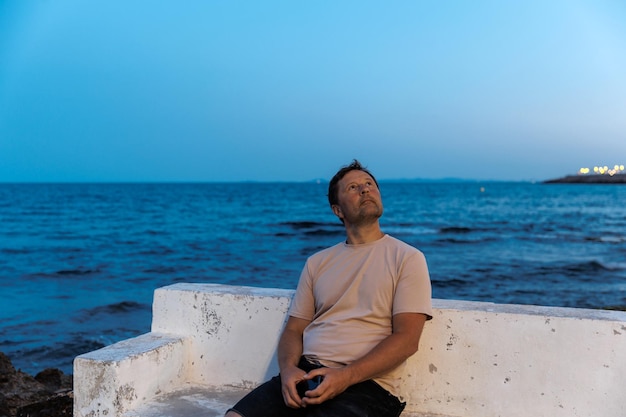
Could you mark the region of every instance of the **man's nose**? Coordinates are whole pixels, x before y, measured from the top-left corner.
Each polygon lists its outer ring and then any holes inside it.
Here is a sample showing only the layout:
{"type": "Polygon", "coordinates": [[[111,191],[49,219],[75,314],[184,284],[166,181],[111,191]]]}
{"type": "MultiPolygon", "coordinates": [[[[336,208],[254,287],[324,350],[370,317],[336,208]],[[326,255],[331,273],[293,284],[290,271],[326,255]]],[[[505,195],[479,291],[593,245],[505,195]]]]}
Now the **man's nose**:
{"type": "Polygon", "coordinates": [[[361,194],[368,193],[370,192],[370,186],[367,184],[365,184],[360,186],[360,190],[361,194]]]}

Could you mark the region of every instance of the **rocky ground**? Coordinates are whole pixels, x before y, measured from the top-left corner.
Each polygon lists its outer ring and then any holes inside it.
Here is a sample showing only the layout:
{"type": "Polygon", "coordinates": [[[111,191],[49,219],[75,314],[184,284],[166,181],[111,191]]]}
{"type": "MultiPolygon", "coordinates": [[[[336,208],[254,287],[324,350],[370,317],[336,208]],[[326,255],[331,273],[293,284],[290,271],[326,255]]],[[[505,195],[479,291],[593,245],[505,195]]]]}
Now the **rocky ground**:
{"type": "Polygon", "coordinates": [[[16,370],[7,356],[0,351],[0,417],[71,417],[73,412],[72,375],[66,375],[58,369],[45,369],[34,377],[19,370],[16,370]]]}

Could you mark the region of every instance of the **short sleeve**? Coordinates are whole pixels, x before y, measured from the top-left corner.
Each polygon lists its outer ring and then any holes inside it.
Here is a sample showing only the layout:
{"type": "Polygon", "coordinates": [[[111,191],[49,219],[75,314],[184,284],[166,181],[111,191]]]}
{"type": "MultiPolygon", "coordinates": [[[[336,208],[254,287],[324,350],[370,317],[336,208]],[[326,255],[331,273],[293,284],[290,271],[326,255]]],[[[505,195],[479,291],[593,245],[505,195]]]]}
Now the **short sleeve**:
{"type": "Polygon", "coordinates": [[[309,269],[309,263],[308,260],[302,271],[295,294],[291,302],[288,315],[307,320],[313,320],[315,313],[315,307],[312,284],[312,278],[309,269]]]}
{"type": "Polygon", "coordinates": [[[426,315],[428,320],[432,319],[432,291],[430,278],[426,260],[422,252],[416,250],[415,252],[406,257],[404,262],[401,263],[398,282],[396,288],[393,303],[393,310],[392,314],[405,313],[422,313],[426,315]]]}

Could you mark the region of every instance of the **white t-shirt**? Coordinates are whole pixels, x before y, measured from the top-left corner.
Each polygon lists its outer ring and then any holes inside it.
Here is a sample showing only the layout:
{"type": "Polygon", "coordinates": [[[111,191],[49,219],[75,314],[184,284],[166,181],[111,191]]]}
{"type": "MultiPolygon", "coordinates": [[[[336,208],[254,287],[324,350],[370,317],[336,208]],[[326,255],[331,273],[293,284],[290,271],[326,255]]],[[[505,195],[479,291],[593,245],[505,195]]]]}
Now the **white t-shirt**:
{"type": "MultiPolygon", "coordinates": [[[[392,315],[400,313],[422,313],[432,319],[431,285],[425,257],[419,250],[386,234],[383,238],[371,243],[356,245],[341,243],[316,253],[308,259],[302,272],[298,286],[290,308],[289,315],[311,321],[303,333],[303,355],[317,360],[325,366],[342,366],[362,357],[392,333],[392,315]]],[[[381,386],[400,398],[400,379],[404,364],[375,379],[381,386]]]]}

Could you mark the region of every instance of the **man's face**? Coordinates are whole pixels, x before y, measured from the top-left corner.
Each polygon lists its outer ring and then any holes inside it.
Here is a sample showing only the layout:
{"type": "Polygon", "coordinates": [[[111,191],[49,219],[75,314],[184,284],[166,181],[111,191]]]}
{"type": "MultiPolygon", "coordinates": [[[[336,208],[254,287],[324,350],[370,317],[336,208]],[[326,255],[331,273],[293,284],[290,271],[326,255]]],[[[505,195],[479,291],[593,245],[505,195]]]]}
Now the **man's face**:
{"type": "Polygon", "coordinates": [[[382,216],[383,208],[380,192],[374,180],[370,175],[363,171],[358,170],[354,170],[347,173],[338,183],[338,203],[332,207],[334,213],[348,225],[356,225],[368,223],[376,220],[382,216]]]}

